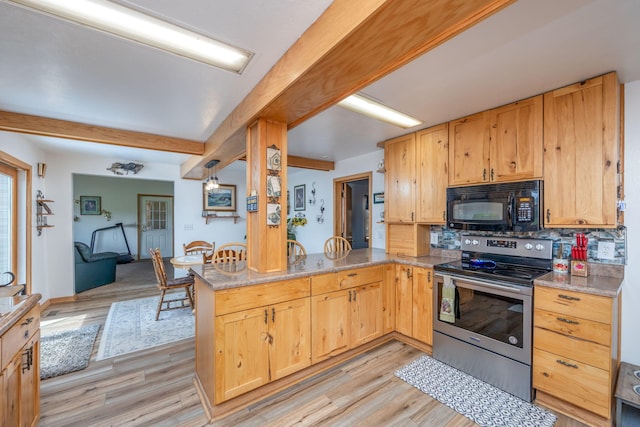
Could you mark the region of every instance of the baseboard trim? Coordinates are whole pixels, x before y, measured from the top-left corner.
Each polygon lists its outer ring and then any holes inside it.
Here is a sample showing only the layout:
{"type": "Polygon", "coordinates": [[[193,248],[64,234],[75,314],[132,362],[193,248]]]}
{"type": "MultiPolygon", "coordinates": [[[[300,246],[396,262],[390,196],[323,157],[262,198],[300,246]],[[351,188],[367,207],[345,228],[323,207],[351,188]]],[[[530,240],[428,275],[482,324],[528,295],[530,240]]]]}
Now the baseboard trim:
{"type": "Polygon", "coordinates": [[[58,304],[62,303],[75,302],[78,296],[74,295],[72,296],[53,298],[51,298],[42,303],[41,304],[41,310],[45,310],[51,306],[53,304],[58,304]]]}

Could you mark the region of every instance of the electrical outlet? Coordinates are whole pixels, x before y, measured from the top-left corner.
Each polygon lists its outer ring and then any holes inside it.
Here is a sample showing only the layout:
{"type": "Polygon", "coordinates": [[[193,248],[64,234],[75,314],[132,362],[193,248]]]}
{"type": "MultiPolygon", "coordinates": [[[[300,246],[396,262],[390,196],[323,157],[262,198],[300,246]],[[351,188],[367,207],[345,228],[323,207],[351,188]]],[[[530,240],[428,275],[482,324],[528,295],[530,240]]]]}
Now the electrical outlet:
{"type": "Polygon", "coordinates": [[[430,244],[435,245],[437,245],[439,241],[439,237],[438,233],[434,232],[431,232],[430,235],[430,244]]]}
{"type": "Polygon", "coordinates": [[[615,243],[606,241],[599,241],[597,248],[597,259],[606,259],[610,260],[614,259],[615,255],[615,243]]]}

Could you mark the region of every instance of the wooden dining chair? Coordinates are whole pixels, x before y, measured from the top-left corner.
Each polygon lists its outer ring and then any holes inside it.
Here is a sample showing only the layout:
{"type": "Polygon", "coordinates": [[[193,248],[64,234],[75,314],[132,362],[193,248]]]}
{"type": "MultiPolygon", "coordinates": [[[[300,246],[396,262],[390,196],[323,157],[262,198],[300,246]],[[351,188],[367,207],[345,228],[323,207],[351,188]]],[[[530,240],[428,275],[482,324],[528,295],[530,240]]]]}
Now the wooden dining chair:
{"type": "Polygon", "coordinates": [[[155,319],[157,322],[161,311],[164,311],[189,307],[195,308],[192,295],[192,289],[194,282],[194,276],[191,275],[184,277],[172,279],[167,279],[164,263],[159,249],[150,248],[149,251],[153,265],[157,281],[157,286],[161,293],[160,299],[157,307],[157,311],[155,319]],[[181,289],[186,293],[185,297],[178,299],[164,299],[168,296],[167,292],[172,290],[181,289]]]}
{"type": "Polygon", "coordinates": [[[243,243],[237,242],[233,242],[222,245],[215,251],[212,263],[235,263],[247,260],[247,245],[243,243]]]}
{"type": "Polygon", "coordinates": [[[287,255],[288,263],[292,264],[298,262],[307,255],[306,250],[303,245],[299,242],[295,240],[287,239],[287,255]]]}
{"type": "Polygon", "coordinates": [[[184,255],[201,254],[203,255],[203,259],[205,263],[211,263],[213,258],[215,246],[215,242],[210,243],[206,241],[200,240],[196,240],[183,245],[184,255]]]}
{"type": "Polygon", "coordinates": [[[325,241],[324,246],[324,254],[340,254],[345,253],[351,250],[352,246],[348,240],[340,236],[332,236],[325,241]]]}

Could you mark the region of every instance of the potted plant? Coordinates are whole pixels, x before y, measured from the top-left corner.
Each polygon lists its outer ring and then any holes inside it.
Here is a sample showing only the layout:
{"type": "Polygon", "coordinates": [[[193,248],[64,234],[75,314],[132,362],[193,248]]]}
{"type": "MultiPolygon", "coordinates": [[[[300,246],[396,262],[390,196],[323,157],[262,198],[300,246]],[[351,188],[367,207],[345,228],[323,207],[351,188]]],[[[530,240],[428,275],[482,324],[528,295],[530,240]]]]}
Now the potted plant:
{"type": "Polygon", "coordinates": [[[296,240],[295,228],[298,227],[303,226],[307,224],[307,220],[304,214],[296,214],[295,216],[287,219],[287,239],[292,240],[296,240]]]}

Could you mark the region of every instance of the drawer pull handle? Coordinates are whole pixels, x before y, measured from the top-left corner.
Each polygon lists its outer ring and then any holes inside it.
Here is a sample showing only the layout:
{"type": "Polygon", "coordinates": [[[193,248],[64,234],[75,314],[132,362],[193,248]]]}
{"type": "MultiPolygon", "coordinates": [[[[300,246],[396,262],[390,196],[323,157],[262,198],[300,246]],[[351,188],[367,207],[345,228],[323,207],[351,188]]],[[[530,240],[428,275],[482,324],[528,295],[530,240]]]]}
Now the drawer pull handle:
{"type": "Polygon", "coordinates": [[[557,363],[562,365],[568,367],[576,369],[578,369],[578,366],[574,364],[571,364],[563,360],[559,359],[556,360],[557,363]]]}
{"type": "Polygon", "coordinates": [[[557,317],[557,320],[561,322],[567,323],[568,324],[579,325],[579,323],[580,322],[569,319],[560,317],[557,317]]]}
{"type": "Polygon", "coordinates": [[[358,275],[358,273],[350,273],[349,272],[348,277],[354,277],[358,275]]]}
{"type": "Polygon", "coordinates": [[[30,317],[26,319],[25,320],[25,321],[21,323],[21,326],[25,326],[28,325],[33,322],[34,318],[35,317],[30,317]]]}
{"type": "Polygon", "coordinates": [[[560,294],[558,296],[559,298],[571,301],[580,301],[580,298],[571,296],[570,295],[560,294]]]}

